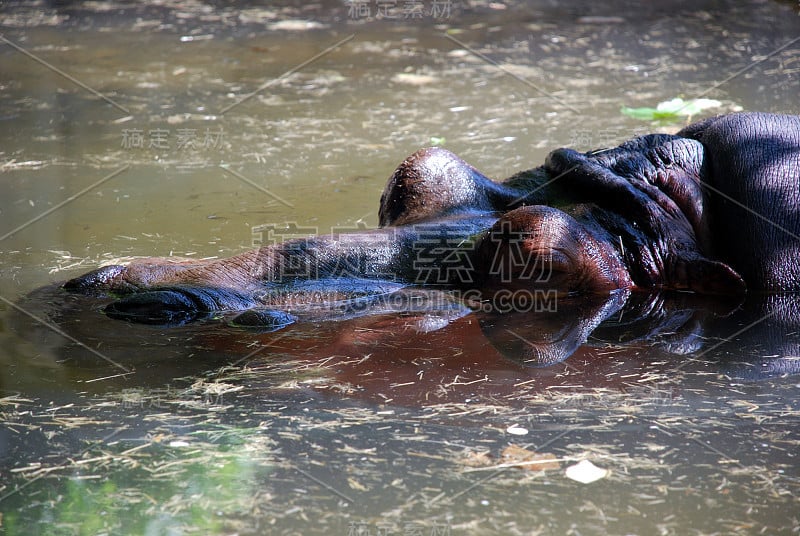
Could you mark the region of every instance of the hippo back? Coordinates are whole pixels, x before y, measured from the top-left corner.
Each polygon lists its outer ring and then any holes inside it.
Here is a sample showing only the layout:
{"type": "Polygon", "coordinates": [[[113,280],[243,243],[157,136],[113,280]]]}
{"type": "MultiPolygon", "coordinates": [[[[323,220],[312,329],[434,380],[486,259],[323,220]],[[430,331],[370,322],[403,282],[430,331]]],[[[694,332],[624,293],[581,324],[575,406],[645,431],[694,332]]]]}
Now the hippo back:
{"type": "Polygon", "coordinates": [[[731,266],[741,274],[751,289],[791,291],[800,291],[800,117],[759,113],[739,113],[708,119],[685,128],[678,135],[698,140],[704,145],[706,174],[703,178],[713,255],[731,266]]]}

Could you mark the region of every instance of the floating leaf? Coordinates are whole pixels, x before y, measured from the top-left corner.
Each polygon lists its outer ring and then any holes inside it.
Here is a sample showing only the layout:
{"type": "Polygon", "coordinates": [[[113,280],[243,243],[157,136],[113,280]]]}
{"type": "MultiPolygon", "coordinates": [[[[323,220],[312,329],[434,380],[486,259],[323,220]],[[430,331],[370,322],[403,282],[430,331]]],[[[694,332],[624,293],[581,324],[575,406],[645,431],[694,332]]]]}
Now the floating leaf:
{"type": "Polygon", "coordinates": [[[584,484],[588,484],[606,477],[610,472],[606,469],[600,468],[596,466],[591,462],[587,460],[583,460],[577,464],[571,466],[566,469],[566,477],[584,484]]]}
{"type": "Polygon", "coordinates": [[[528,430],[526,428],[513,424],[506,429],[506,432],[513,435],[526,435],[528,434],[528,430]]]}
{"type": "Polygon", "coordinates": [[[435,76],[425,74],[409,73],[396,73],[392,78],[393,82],[406,84],[414,86],[422,86],[439,82],[439,78],[435,76]]]}
{"type": "Polygon", "coordinates": [[[622,107],[621,110],[623,114],[636,119],[652,121],[652,120],[665,119],[674,119],[676,114],[668,113],[660,113],[657,109],[644,107],[642,108],[634,108],[622,107]]]}
{"type": "Polygon", "coordinates": [[[547,453],[540,454],[512,444],[505,448],[502,453],[504,463],[513,464],[518,464],[518,468],[534,471],[542,471],[550,469],[557,469],[561,466],[557,459],[553,454],[547,453]]]}
{"type": "Polygon", "coordinates": [[[447,140],[443,137],[439,137],[433,136],[430,139],[430,143],[434,146],[439,146],[443,145],[446,141],[447,140]]]}
{"type": "Polygon", "coordinates": [[[669,101],[664,101],[657,106],[658,112],[670,112],[684,116],[696,115],[705,109],[722,107],[721,101],[710,99],[693,99],[686,101],[680,98],[676,98],[669,101]]]}
{"type": "Polygon", "coordinates": [[[492,460],[488,452],[484,451],[478,451],[468,450],[463,453],[463,455],[456,461],[464,466],[473,467],[484,467],[491,464],[492,460]]]}
{"type": "Polygon", "coordinates": [[[696,115],[706,109],[722,107],[722,102],[712,99],[694,99],[686,101],[680,98],[675,98],[670,100],[659,103],[656,108],[643,107],[641,108],[634,108],[622,107],[621,112],[636,119],[653,121],[654,120],[667,120],[696,115]]]}
{"type": "Polygon", "coordinates": [[[369,489],[354,478],[350,477],[348,477],[347,481],[349,486],[353,489],[359,491],[369,491],[369,489]]]}

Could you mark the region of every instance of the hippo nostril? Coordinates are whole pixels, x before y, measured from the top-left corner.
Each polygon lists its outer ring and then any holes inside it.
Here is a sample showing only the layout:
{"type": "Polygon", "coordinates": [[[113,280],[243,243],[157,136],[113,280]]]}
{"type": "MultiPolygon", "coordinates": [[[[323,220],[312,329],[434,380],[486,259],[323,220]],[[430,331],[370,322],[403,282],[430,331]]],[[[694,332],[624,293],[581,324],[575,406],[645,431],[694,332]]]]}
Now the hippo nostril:
{"type": "Polygon", "coordinates": [[[195,320],[208,313],[225,310],[232,311],[242,311],[256,307],[253,299],[244,294],[225,289],[183,286],[179,287],[161,288],[133,294],[107,306],[105,312],[111,317],[140,323],[162,325],[181,325],[195,320]]]}
{"type": "Polygon", "coordinates": [[[200,312],[195,302],[188,296],[181,292],[173,290],[159,290],[135,294],[108,305],[104,310],[109,317],[145,324],[171,326],[185,324],[196,319],[200,312]]]}

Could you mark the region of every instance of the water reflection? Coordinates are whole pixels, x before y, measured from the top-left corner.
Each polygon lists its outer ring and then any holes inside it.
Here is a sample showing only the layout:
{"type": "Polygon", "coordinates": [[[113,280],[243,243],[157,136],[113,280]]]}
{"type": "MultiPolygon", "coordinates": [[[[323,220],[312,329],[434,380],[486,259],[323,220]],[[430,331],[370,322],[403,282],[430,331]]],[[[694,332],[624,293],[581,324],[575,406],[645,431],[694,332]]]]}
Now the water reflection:
{"type": "Polygon", "coordinates": [[[339,391],[356,398],[413,405],[497,397],[513,401],[561,385],[573,385],[579,375],[582,388],[624,388],[619,369],[649,379],[646,384],[686,382],[698,369],[738,382],[765,379],[799,372],[800,313],[795,296],[787,294],[751,295],[743,302],[701,299],[693,294],[616,292],[606,296],[562,298],[543,311],[492,313],[483,306],[494,298],[490,292],[464,303],[458,294],[436,289],[406,288],[365,301],[317,303],[294,313],[299,322],[278,330],[251,329],[231,324],[232,315],[221,314],[181,327],[155,327],[114,320],[100,312],[108,300],[71,294],[55,285],[35,291],[19,304],[28,314],[17,313],[10,324],[19,335],[48,349],[47,363],[61,374],[85,381],[118,374],[126,385],[160,386],[168,379],[226,366],[251,367],[278,362],[317,373],[316,388],[339,391]],[[71,340],[54,332],[61,329],[71,340]]]}
{"type": "Polygon", "coordinates": [[[795,371],[798,318],[793,296],[751,296],[744,304],[698,301],[693,295],[618,293],[605,299],[564,301],[548,312],[451,314],[464,306],[440,290],[413,289],[416,307],[406,311],[376,308],[340,321],[309,317],[281,331],[262,333],[230,326],[224,316],[173,328],[160,328],[110,319],[102,314],[103,300],[70,294],[55,286],[36,290],[18,304],[103,355],[85,349],[17,310],[8,323],[21,340],[35,341],[35,356],[21,346],[13,354],[27,355],[25,363],[6,359],[2,387],[20,393],[3,399],[9,426],[0,428],[0,439],[6,459],[45,460],[16,468],[22,492],[5,496],[6,524],[13,531],[54,518],[87,533],[121,525],[131,532],[170,532],[188,524],[214,534],[268,522],[279,533],[346,533],[351,523],[379,523],[399,532],[410,521],[424,526],[480,516],[491,525],[480,533],[505,534],[493,521],[511,516],[520,523],[537,524],[545,513],[561,533],[573,520],[556,514],[568,496],[594,502],[601,500],[591,488],[578,488],[551,469],[544,473],[510,470],[487,480],[484,464],[496,465],[509,444],[538,448],[563,461],[589,457],[614,475],[598,485],[648,513],[648,519],[627,515],[604,521],[583,513],[581,519],[604,529],[648,529],[652,515],[665,520],[676,510],[693,513],[697,495],[715,497],[697,514],[675,523],[713,529],[714,523],[704,521],[710,510],[718,517],[749,504],[765,506],[771,519],[754,507],[751,517],[772,527],[791,523],[796,464],[793,449],[766,450],[769,444],[794,446],[795,378],[782,376],[795,371]],[[504,510],[480,510],[510,490],[520,491],[504,510]],[[503,433],[510,424],[530,430],[529,438],[503,433]],[[544,513],[525,508],[533,497],[543,504],[544,513]],[[316,514],[315,522],[298,515],[302,510],[316,514]],[[135,370],[129,375],[108,360],[135,370]],[[32,400],[50,400],[44,408],[32,400]]]}

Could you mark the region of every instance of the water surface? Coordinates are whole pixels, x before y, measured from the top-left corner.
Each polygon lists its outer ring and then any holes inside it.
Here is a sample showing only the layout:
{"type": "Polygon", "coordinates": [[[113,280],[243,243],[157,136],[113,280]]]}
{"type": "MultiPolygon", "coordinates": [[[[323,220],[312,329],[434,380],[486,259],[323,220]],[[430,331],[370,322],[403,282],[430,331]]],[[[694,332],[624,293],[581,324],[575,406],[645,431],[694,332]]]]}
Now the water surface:
{"type": "Polygon", "coordinates": [[[495,179],[541,164],[549,151],[566,145],[584,150],[613,145],[639,133],[678,130],[684,123],[650,124],[620,114],[621,106],[652,106],[675,97],[719,99],[721,106],[707,114],[741,109],[798,113],[798,41],[800,18],[793,2],[696,2],[634,7],[625,3],[452,3],[446,13],[425,2],[420,16],[377,18],[377,2],[360,8],[328,1],[268,7],[193,2],[144,8],[121,3],[7,3],[0,12],[0,67],[0,223],[0,340],[0,526],[9,534],[427,534],[593,534],[790,533],[800,527],[798,499],[798,313],[793,297],[752,297],[745,303],[707,303],[684,296],[623,296],[617,304],[561,303],[557,312],[498,314],[474,311],[435,331],[424,313],[381,313],[336,321],[324,317],[269,334],[231,328],[222,317],[174,328],[131,325],[102,316],[103,301],[66,295],[53,284],[115,259],[150,256],[228,257],[265,239],[265,230],[290,226],[299,234],[375,227],[379,194],[396,164],[419,147],[440,143],[495,179]],[[564,470],[582,459],[610,471],[604,479],[585,485],[566,478],[564,470]],[[543,368],[542,356],[569,355],[564,361],[543,368]],[[527,469],[502,465],[528,461],[527,469]]]}

